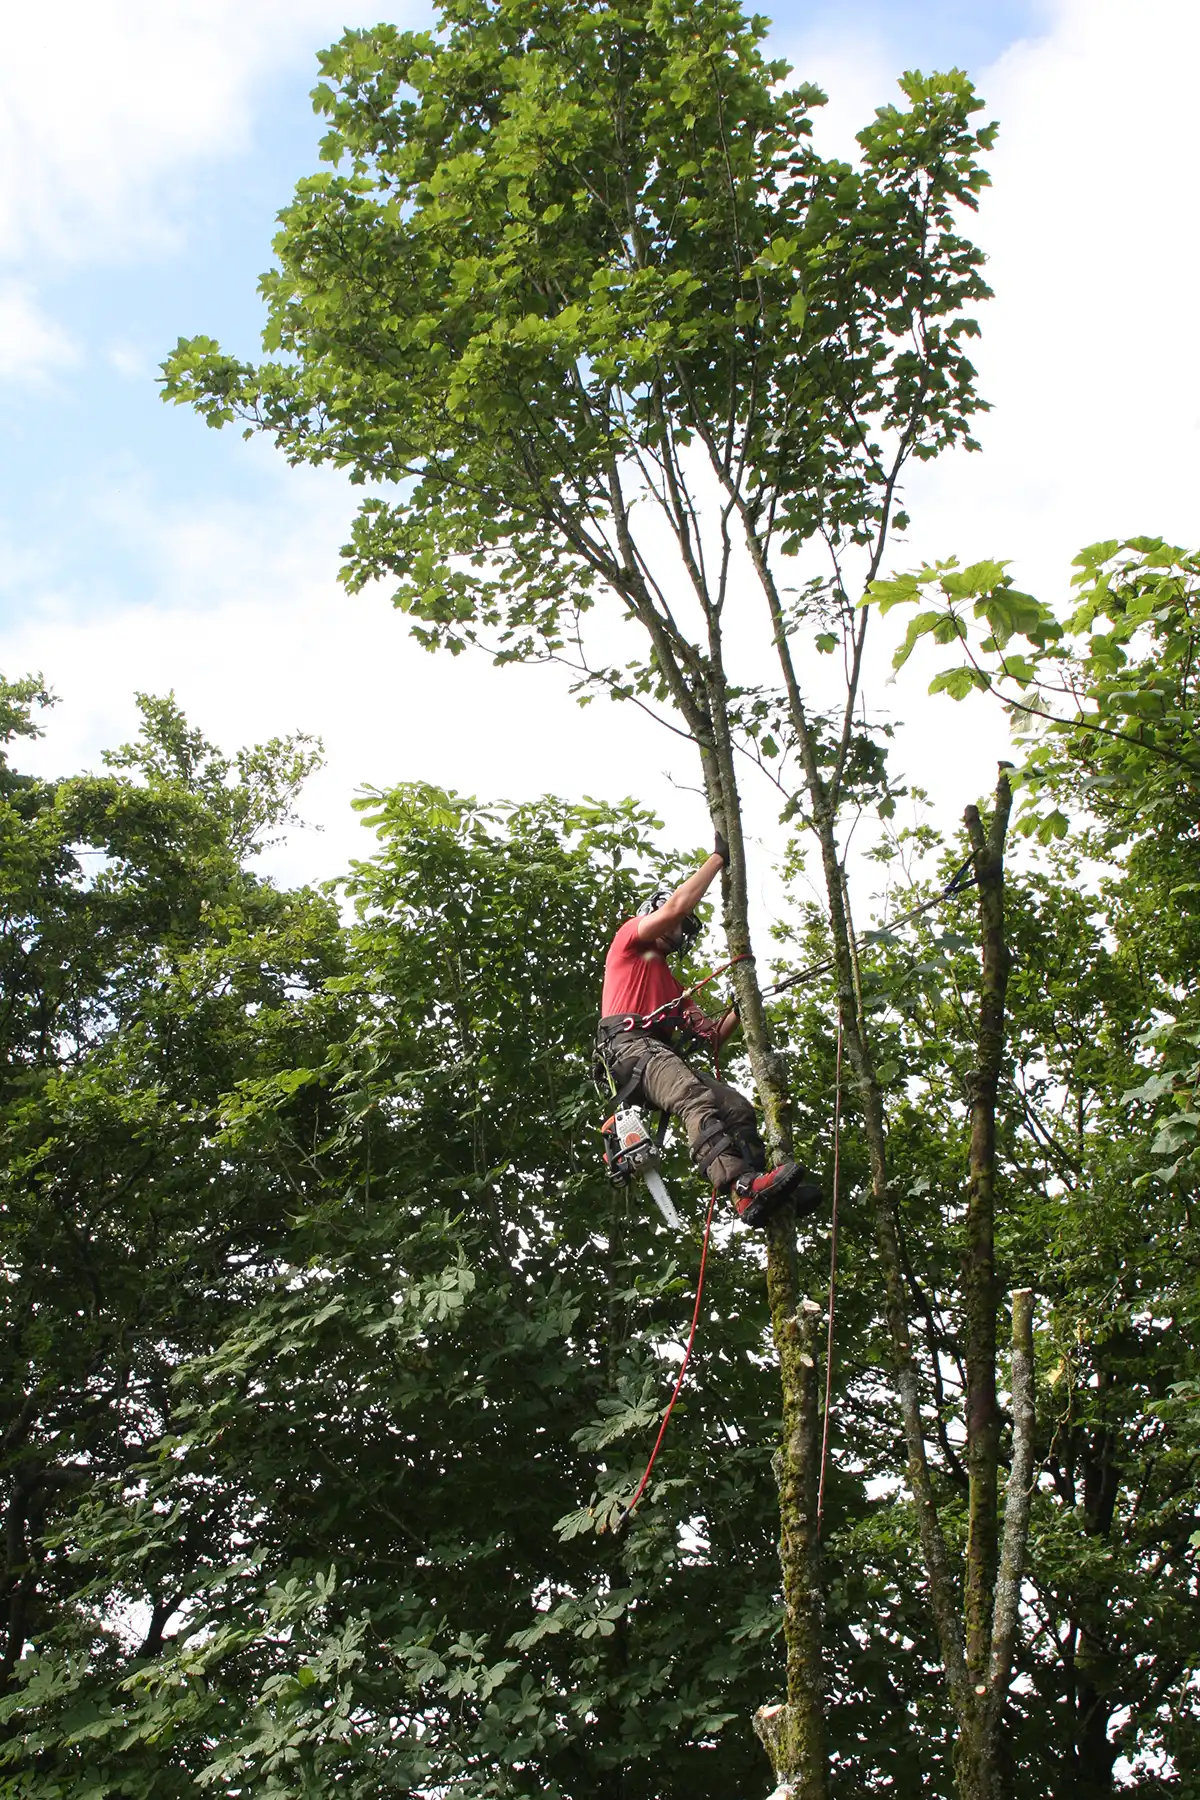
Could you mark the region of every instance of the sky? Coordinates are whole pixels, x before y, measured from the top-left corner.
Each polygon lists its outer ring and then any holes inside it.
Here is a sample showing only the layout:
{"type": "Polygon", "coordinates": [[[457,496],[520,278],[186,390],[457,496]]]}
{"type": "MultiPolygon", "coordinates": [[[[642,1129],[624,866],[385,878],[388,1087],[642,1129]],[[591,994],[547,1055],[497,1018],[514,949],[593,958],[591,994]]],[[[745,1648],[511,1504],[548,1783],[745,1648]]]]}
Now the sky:
{"type": "MultiPolygon", "coordinates": [[[[675,740],[602,703],[579,712],[552,671],[495,671],[482,661],[427,657],[379,592],[348,598],[335,577],[355,498],[334,473],[290,470],[269,444],[218,431],[158,399],[156,367],[178,337],[204,332],[245,358],[258,351],[257,275],[269,264],[274,215],[316,161],[319,126],[308,102],[318,48],[382,12],[347,0],[66,0],[56,9],[13,9],[0,81],[0,666],[9,676],[39,669],[60,698],[45,739],[21,758],[49,775],[98,766],[101,750],[132,735],[135,691],[175,691],[194,722],[226,748],[299,729],[322,737],[328,759],[302,805],[312,826],[273,854],[272,869],[286,880],[327,878],[370,849],[349,803],[357,789],[419,778],[487,796],[634,794],[660,811],[677,841],[701,843],[709,830],[692,769],[675,740]]],[[[1200,11],[1187,0],[853,0],[781,3],[773,9],[772,47],[830,93],[816,141],[843,154],[905,67],[966,67],[1002,129],[977,230],[996,297],[985,309],[976,365],[993,410],[982,426],[983,455],[954,455],[910,478],[912,526],[891,567],[944,555],[1010,557],[1019,582],[1051,599],[1066,592],[1073,552],[1094,539],[1144,531],[1193,544],[1200,445],[1200,354],[1195,327],[1200,159],[1191,86],[1200,56],[1200,11]]],[[[989,786],[1005,729],[985,704],[926,700],[927,665],[886,689],[886,704],[908,724],[903,766],[933,793],[947,820],[989,786]]],[[[765,847],[779,846],[769,792],[752,801],[754,830],[765,847]]],[[[429,9],[393,3],[381,16],[423,26],[429,9]]],[[[890,621],[877,645],[872,677],[883,693],[890,621]]]]}

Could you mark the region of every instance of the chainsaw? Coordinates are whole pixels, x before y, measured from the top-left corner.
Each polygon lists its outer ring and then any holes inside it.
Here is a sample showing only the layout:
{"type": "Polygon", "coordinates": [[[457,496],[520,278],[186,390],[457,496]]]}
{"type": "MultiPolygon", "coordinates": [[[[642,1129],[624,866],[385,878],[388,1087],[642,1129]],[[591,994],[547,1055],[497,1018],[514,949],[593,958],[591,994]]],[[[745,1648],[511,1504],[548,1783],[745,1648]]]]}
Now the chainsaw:
{"type": "Polygon", "coordinates": [[[619,1106],[601,1127],[604,1139],[604,1157],[609,1178],[615,1185],[627,1186],[636,1176],[643,1181],[668,1226],[674,1230],[683,1230],[683,1222],[673,1205],[660,1173],[659,1143],[646,1124],[640,1109],[634,1105],[619,1106]]]}

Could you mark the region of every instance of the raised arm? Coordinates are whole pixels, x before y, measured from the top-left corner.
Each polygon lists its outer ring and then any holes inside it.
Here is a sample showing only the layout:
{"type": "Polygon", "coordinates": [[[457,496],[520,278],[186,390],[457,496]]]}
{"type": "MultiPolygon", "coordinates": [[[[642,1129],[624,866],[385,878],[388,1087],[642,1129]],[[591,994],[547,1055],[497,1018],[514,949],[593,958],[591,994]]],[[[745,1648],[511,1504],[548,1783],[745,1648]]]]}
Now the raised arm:
{"type": "Polygon", "coordinates": [[[718,837],[717,848],[696,871],[683,882],[657,911],[638,920],[637,935],[639,942],[650,943],[660,937],[669,936],[678,922],[692,913],[719,873],[725,861],[723,840],[718,837]]]}

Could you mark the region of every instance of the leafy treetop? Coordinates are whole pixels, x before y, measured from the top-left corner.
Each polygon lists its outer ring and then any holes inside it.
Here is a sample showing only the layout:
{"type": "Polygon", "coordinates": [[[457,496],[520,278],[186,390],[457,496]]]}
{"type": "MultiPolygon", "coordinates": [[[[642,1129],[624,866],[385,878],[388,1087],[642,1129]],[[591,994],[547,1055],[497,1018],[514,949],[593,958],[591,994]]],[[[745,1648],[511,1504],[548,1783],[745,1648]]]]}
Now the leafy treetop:
{"type": "Polygon", "coordinates": [[[969,438],[978,400],[963,342],[977,330],[963,309],[987,295],[979,251],[957,233],[956,209],[975,206],[994,126],[971,128],[979,104],[964,74],[903,77],[906,107],[884,106],[860,136],[861,166],[821,157],[811,145],[811,111],[825,98],[811,83],[785,89],[786,65],[763,58],[766,23],[721,0],[606,7],[538,0],[448,0],[439,34],[353,30],[324,55],[315,104],[331,121],[321,152],[331,168],[300,183],[275,244],[280,266],[263,278],[270,360],[255,368],[228,356],[208,337],[182,341],[166,365],[165,397],[194,404],[213,426],[238,418],[271,433],[290,458],[346,467],[354,480],[398,484],[399,494],[364,501],[345,563],[351,588],[390,573],[426,641],[458,648],[484,630],[498,633],[503,658],[561,643],[565,609],[586,608],[598,579],[639,607],[648,571],[631,538],[629,474],[672,512],[692,581],[705,582],[700,521],[683,498],[692,445],[744,507],[762,545],[792,551],[821,534],[836,546],[868,542],[890,515],[899,461],[969,438]]]}

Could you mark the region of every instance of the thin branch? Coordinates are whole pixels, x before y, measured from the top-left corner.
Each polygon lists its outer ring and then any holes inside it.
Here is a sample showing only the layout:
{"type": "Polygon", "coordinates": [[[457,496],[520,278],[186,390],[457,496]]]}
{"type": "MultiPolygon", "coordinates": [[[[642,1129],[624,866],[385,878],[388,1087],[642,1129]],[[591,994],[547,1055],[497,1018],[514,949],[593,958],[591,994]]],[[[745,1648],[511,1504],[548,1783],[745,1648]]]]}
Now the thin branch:
{"type": "MultiPolygon", "coordinates": [[[[1200,779],[1200,766],[1167,748],[1104,725],[1080,713],[1074,720],[1052,714],[1021,699],[1011,699],[999,689],[990,673],[980,665],[971,649],[965,626],[951,607],[950,614],[960,628],[960,637],[966,656],[984,684],[984,690],[1013,711],[1035,717],[1067,731],[1086,730],[1151,754],[1182,769],[1193,779],[1200,779]]],[[[1012,681],[1019,680],[1003,665],[1000,678],[1012,681]]],[[[1054,690],[1064,694],[1072,692],[1068,687],[1060,687],[1054,690]]]]}

